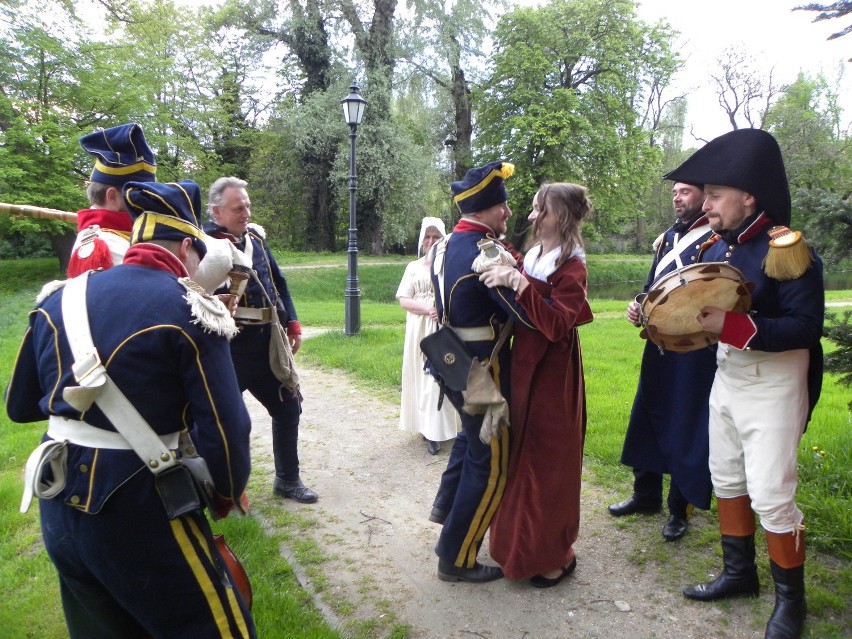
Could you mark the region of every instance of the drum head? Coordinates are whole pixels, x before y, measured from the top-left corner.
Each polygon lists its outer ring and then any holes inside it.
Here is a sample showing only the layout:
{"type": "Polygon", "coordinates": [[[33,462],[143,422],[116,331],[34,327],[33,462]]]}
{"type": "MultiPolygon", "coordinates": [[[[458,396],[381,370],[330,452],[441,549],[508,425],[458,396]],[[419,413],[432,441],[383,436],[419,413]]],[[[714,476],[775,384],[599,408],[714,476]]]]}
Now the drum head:
{"type": "Polygon", "coordinates": [[[739,270],[725,263],[706,263],[693,265],[671,273],[660,279],[649,292],[642,306],[643,321],[646,328],[639,334],[664,349],[680,352],[686,352],[718,343],[718,335],[706,332],[696,318],[702,307],[714,306],[727,311],[747,312],[750,308],[750,290],[739,270]]]}

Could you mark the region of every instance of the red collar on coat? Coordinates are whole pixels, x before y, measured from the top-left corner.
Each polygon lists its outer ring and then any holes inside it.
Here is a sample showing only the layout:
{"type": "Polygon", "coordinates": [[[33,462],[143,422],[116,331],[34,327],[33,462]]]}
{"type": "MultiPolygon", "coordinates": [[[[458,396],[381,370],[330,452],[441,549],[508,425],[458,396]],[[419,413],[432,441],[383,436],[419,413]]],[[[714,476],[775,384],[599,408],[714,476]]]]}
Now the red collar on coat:
{"type": "Polygon", "coordinates": [[[496,237],[495,231],[485,224],[474,220],[463,218],[454,227],[453,232],[479,232],[484,233],[488,236],[492,237],[496,237]]]}
{"type": "Polygon", "coordinates": [[[97,225],[102,228],[107,229],[125,232],[131,232],[133,224],[131,217],[126,211],[119,212],[103,209],[85,209],[77,212],[77,229],[81,230],[93,225],[97,225]]]}
{"type": "Polygon", "coordinates": [[[157,270],[169,271],[178,277],[188,277],[188,273],[185,267],[176,256],[166,249],[158,245],[149,243],[141,243],[132,245],[127,251],[123,261],[124,264],[141,266],[157,270]]]}

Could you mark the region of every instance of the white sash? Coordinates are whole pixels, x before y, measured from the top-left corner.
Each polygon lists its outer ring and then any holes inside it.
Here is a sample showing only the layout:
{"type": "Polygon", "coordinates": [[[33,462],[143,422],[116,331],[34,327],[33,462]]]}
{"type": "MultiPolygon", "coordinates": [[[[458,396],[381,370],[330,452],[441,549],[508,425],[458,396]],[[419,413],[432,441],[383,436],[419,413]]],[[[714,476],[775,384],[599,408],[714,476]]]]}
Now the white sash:
{"type": "Polygon", "coordinates": [[[667,266],[673,261],[677,261],[677,268],[683,268],[681,257],[681,253],[704,235],[709,235],[712,231],[708,225],[702,225],[691,230],[680,239],[675,235],[673,248],[661,259],[657,265],[654,276],[654,282],[658,279],[667,266]]]}

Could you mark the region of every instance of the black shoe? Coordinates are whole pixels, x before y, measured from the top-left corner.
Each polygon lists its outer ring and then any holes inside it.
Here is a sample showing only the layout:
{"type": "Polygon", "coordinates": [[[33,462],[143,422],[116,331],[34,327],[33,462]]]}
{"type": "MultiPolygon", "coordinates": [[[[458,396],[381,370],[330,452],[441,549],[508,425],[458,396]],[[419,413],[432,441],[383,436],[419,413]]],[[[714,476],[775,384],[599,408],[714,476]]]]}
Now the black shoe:
{"type": "Polygon", "coordinates": [[[575,570],[577,562],[575,557],[569,565],[563,568],[560,576],[553,578],[549,578],[539,575],[534,576],[529,579],[529,583],[533,586],[539,588],[549,588],[557,585],[575,570]]]}
{"type": "Polygon", "coordinates": [[[639,513],[640,514],[657,514],[661,509],[662,503],[650,504],[642,501],[634,495],[628,499],[617,504],[610,505],[608,509],[611,515],[618,517],[639,513]]]}
{"type": "Polygon", "coordinates": [[[481,583],[493,581],[503,577],[503,570],[498,566],[487,566],[476,562],[473,568],[461,568],[439,559],[438,574],[438,578],[443,581],[453,582],[462,581],[474,583],[481,583]]]}
{"type": "Polygon", "coordinates": [[[437,507],[433,507],[429,516],[429,521],[442,525],[444,524],[447,514],[445,511],[437,507]]]}
{"type": "Polygon", "coordinates": [[[441,446],[440,442],[426,439],[426,444],[427,452],[431,455],[435,455],[441,450],[441,446]]]}
{"type": "Polygon", "coordinates": [[[666,541],[675,541],[680,539],[686,534],[688,527],[688,522],[686,517],[681,517],[677,515],[671,514],[668,520],[662,530],[662,535],[666,541]]]}
{"type": "Polygon", "coordinates": [[[273,490],[275,494],[285,498],[289,498],[301,503],[315,503],[318,499],[318,495],[304,485],[300,479],[292,481],[288,481],[276,478],[273,485],[273,490]]]}

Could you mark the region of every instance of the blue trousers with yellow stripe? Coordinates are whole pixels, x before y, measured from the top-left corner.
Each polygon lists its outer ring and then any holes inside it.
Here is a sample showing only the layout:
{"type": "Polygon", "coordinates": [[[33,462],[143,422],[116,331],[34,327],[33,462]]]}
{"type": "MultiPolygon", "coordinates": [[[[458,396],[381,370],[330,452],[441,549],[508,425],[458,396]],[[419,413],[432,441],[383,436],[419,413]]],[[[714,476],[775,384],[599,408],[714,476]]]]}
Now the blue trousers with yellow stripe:
{"type": "Polygon", "coordinates": [[[458,567],[473,568],[486,531],[502,498],[505,487],[508,462],[508,435],[505,428],[500,438],[493,438],[490,444],[485,444],[478,438],[483,417],[469,415],[461,411],[462,430],[455,440],[434,504],[448,513],[435,551],[440,559],[458,567]]]}
{"type": "Polygon", "coordinates": [[[142,470],[125,483],[105,504],[98,514],[88,514],[65,504],[61,498],[40,501],[42,530],[46,549],[59,574],[63,607],[71,639],[199,637],[253,639],[256,635],[252,618],[245,603],[231,585],[233,580],[219,557],[205,516],[200,512],[169,521],[157,494],[151,473],[142,470]]]}

